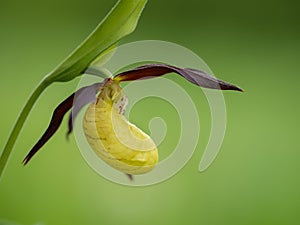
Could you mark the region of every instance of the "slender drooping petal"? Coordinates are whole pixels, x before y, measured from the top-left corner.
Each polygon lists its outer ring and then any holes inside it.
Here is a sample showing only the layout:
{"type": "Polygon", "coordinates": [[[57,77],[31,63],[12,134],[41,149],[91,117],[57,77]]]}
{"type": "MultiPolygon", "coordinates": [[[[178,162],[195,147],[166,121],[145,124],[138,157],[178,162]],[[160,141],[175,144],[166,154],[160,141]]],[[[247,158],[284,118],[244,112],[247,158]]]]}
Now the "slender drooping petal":
{"type": "Polygon", "coordinates": [[[44,144],[50,139],[57,130],[59,127],[62,121],[64,116],[72,107],[75,93],[73,93],[66,99],[61,103],[59,105],[54,111],[49,125],[48,127],[42,136],[29,152],[23,161],[23,164],[26,165],[29,161],[44,144]]]}
{"type": "Polygon", "coordinates": [[[163,64],[149,64],[147,65],[141,66],[131,70],[123,72],[115,76],[113,79],[120,81],[128,81],[142,79],[146,79],[157,76],[161,76],[168,73],[174,72],[180,75],[192,83],[202,87],[214,89],[225,90],[230,90],[243,91],[240,88],[232,84],[219,80],[212,76],[202,71],[196,69],[184,68],[179,68],[174,66],[163,64]]]}
{"type": "Polygon", "coordinates": [[[26,165],[30,160],[43,145],[52,137],[59,127],[66,113],[73,107],[71,114],[69,120],[69,129],[68,134],[71,133],[73,126],[73,121],[81,108],[90,103],[96,100],[96,94],[103,83],[96,83],[89,86],[84,87],[72,94],[70,96],[57,106],[53,113],[50,123],[48,127],[42,136],[38,141],[33,147],[23,161],[23,164],[26,165]],[[77,104],[73,104],[75,98],[77,104]]]}

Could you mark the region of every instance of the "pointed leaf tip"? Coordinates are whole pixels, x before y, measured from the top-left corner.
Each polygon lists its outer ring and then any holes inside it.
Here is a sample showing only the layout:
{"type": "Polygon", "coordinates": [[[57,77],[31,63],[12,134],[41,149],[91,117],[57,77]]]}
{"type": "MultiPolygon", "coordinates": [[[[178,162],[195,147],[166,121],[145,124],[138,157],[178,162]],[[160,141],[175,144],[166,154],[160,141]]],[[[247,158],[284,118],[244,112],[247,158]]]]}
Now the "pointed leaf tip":
{"type": "Polygon", "coordinates": [[[53,71],[47,76],[47,80],[49,83],[57,81],[64,82],[71,80],[83,73],[93,61],[102,56],[105,55],[105,51],[109,49],[123,38],[131,33],[135,30],[141,14],[148,0],[119,0],[118,2],[103,20],[99,24],[96,28],[69,56],[53,71]]]}

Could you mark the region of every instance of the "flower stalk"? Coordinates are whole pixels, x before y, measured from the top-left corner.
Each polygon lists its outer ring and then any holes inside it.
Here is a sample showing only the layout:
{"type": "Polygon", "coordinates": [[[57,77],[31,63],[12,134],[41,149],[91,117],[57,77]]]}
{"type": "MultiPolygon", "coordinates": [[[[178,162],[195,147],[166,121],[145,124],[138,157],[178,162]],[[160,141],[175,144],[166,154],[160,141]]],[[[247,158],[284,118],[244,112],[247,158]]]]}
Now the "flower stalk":
{"type": "Polygon", "coordinates": [[[5,146],[0,158],[0,179],[7,163],[9,159],[9,157],[11,153],[15,143],[28,116],[35,103],[41,94],[46,88],[49,85],[44,79],[36,88],[33,92],[23,108],[13,128],[5,146]]]}

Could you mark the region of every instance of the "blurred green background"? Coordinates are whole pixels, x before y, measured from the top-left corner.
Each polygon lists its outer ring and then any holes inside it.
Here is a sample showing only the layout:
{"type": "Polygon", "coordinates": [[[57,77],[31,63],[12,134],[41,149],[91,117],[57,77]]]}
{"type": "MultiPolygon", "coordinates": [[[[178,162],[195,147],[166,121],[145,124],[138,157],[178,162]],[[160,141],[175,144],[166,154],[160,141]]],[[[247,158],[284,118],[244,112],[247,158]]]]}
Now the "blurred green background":
{"type": "MultiPolygon", "coordinates": [[[[198,165],[206,145],[209,131],[209,112],[205,98],[198,88],[179,80],[197,102],[202,126],[199,144],[191,160],[177,175],[160,184],[141,188],[126,187],[108,181],[96,174],[83,160],[73,137],[67,142],[65,138],[66,124],[29,164],[23,169],[21,161],[47,126],[54,107],[75,89],[77,80],[64,84],[56,84],[47,89],[32,112],[19,138],[0,184],[0,219],[27,225],[38,224],[52,225],[109,224],[203,224],[208,225],[243,224],[299,224],[300,192],[299,170],[300,166],[299,117],[300,113],[299,98],[300,94],[299,83],[300,36],[299,27],[300,16],[298,2],[291,0],[216,1],[174,0],[150,0],[141,18],[137,30],[123,42],[147,39],[156,39],[174,42],[191,49],[204,59],[218,77],[246,89],[245,93],[224,92],[228,112],[227,130],[220,154],[208,170],[198,173],[198,165]]],[[[68,0],[39,1],[34,0],[0,0],[0,61],[1,75],[0,90],[1,112],[0,147],[3,147],[18,114],[32,90],[44,76],[74,49],[93,29],[115,3],[115,1],[95,0],[74,1],[68,0]]],[[[137,107],[132,119],[147,127],[139,112],[155,108],[157,101],[146,102],[149,108],[137,107]]]]}

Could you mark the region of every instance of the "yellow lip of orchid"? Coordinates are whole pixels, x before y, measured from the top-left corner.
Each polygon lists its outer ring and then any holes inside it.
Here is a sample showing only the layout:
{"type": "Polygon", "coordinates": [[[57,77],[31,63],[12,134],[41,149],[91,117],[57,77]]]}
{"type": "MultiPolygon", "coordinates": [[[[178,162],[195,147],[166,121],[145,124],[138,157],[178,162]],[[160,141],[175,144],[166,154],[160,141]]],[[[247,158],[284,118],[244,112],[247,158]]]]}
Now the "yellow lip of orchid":
{"type": "Polygon", "coordinates": [[[126,100],[118,81],[110,80],[101,88],[101,91],[97,98],[96,102],[90,104],[85,114],[83,121],[83,126],[85,135],[91,147],[99,157],[109,165],[116,169],[129,175],[133,175],[146,173],[152,170],[158,162],[158,151],[156,145],[150,137],[136,126],[130,123],[123,114],[126,100]]]}
{"type": "Polygon", "coordinates": [[[183,77],[190,82],[201,87],[220,90],[228,90],[243,91],[239,87],[215,78],[204,72],[199,70],[187,68],[181,68],[164,64],[148,64],[134,69],[123,72],[111,78],[107,78],[103,82],[94,84],[80,89],[71,95],[58,106],[54,112],[50,123],[47,129],[43,135],[30,151],[23,161],[24,165],[28,163],[35,153],[49,140],[59,127],[65,114],[72,108],[69,120],[69,128],[68,135],[72,132],[74,119],[78,113],[85,105],[90,104],[85,114],[83,124],[84,132],[91,147],[101,159],[114,168],[125,173],[131,178],[135,174],[141,174],[146,173],[152,170],[158,162],[158,151],[156,145],[148,135],[127,120],[123,114],[125,108],[124,101],[126,99],[119,84],[120,82],[151,78],[163,75],[169,73],[176,73],[183,77]],[[99,91],[98,98],[95,97],[99,91]],[[74,98],[76,99],[73,105],[74,98]]]}

